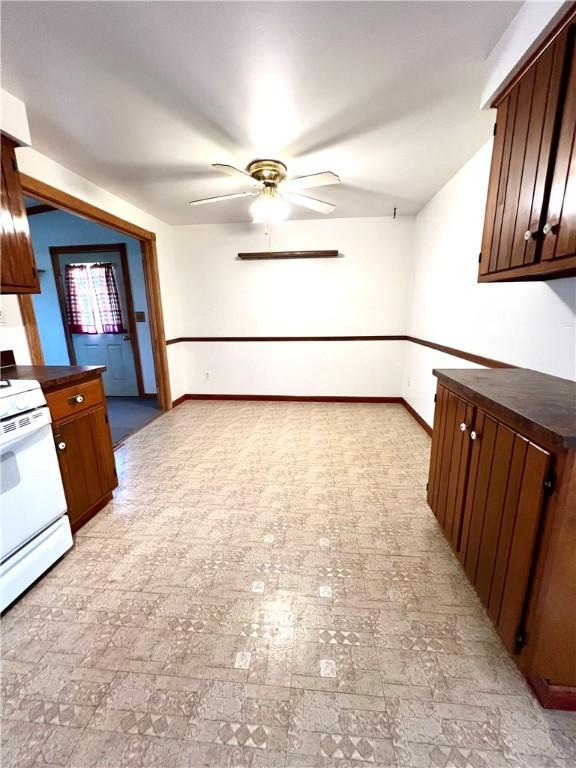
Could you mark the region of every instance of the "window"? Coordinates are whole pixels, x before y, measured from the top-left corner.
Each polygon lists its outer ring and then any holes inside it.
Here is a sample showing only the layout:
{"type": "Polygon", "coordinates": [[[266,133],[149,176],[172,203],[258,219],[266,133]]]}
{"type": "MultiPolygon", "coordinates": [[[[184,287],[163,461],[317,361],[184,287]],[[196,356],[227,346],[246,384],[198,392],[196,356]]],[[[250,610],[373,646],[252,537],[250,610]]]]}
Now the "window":
{"type": "Polygon", "coordinates": [[[65,269],[66,305],[68,325],[71,334],[113,334],[125,332],[113,263],[94,263],[92,264],[66,264],[65,269]]]}

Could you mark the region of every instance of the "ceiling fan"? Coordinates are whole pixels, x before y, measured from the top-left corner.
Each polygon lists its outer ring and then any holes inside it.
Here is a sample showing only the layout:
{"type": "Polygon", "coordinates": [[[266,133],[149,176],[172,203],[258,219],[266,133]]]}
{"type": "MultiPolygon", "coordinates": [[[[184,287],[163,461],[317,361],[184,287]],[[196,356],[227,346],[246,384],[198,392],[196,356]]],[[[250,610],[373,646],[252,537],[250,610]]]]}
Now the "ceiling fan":
{"type": "Polygon", "coordinates": [[[250,209],[254,222],[270,223],[280,221],[287,217],[289,210],[289,203],[307,208],[319,213],[328,214],[336,208],[333,204],[302,194],[298,190],[340,183],[340,177],[332,172],[328,171],[287,179],[287,166],[281,161],[269,159],[257,159],[249,163],[245,171],[230,165],[217,163],[212,166],[225,173],[244,180],[251,189],[246,191],[195,200],[188,203],[192,206],[246,197],[257,197],[250,209]]]}

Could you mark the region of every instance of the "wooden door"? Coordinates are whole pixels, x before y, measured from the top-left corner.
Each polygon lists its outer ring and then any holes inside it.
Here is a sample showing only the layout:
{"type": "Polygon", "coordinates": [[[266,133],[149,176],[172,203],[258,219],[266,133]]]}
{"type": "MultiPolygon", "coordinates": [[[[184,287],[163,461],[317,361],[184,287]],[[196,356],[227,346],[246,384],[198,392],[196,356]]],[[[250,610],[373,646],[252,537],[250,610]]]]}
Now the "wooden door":
{"type": "Polygon", "coordinates": [[[1,193],[1,219],[2,223],[1,240],[1,263],[0,292],[5,293],[39,293],[40,289],[29,231],[28,222],[24,206],[14,148],[14,143],[2,136],[1,149],[2,186],[1,193]]]}
{"type": "Polygon", "coordinates": [[[517,649],[517,635],[523,616],[541,513],[550,458],[550,454],[478,409],[471,437],[474,437],[464,511],[459,555],[467,574],[498,630],[508,650],[514,653],[517,649]]]}
{"type": "Polygon", "coordinates": [[[548,175],[554,138],[554,132],[561,91],[568,35],[564,33],[544,51],[497,107],[497,116],[480,263],[480,276],[528,266],[538,260],[541,242],[541,228],[548,175]]]}
{"type": "Polygon", "coordinates": [[[567,54],[565,97],[560,124],[558,143],[553,169],[549,203],[543,231],[542,260],[548,262],[571,258],[576,260],[576,73],[576,58],[575,51],[576,25],[572,25],[567,54]]]}
{"type": "Polygon", "coordinates": [[[455,549],[458,551],[470,447],[469,430],[473,420],[474,412],[473,406],[444,387],[438,386],[434,423],[431,460],[428,487],[428,502],[447,538],[455,549]]]}
{"type": "Polygon", "coordinates": [[[113,449],[105,407],[100,407],[94,410],[81,414],[71,420],[54,425],[54,434],[68,507],[68,513],[73,531],[77,529],[85,520],[96,505],[118,485],[114,461],[113,449]]]}

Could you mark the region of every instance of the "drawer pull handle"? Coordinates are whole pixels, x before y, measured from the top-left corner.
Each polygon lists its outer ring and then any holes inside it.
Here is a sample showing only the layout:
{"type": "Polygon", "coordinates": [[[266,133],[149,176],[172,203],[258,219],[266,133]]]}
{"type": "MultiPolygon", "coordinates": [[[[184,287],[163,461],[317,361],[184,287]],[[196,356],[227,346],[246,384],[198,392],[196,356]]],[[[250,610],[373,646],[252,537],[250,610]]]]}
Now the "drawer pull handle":
{"type": "Polygon", "coordinates": [[[72,404],[80,404],[84,402],[84,395],[80,394],[79,394],[69,398],[69,403],[72,404]]]}
{"type": "Polygon", "coordinates": [[[466,432],[468,428],[469,427],[465,424],[467,423],[462,422],[459,426],[460,431],[462,432],[466,432]]]}
{"type": "Polygon", "coordinates": [[[471,430],[470,436],[471,440],[475,441],[476,440],[481,436],[474,430],[472,432],[471,430]]]}
{"type": "Polygon", "coordinates": [[[64,451],[66,448],[66,444],[64,441],[60,441],[57,445],[57,446],[60,451],[64,451]]]}

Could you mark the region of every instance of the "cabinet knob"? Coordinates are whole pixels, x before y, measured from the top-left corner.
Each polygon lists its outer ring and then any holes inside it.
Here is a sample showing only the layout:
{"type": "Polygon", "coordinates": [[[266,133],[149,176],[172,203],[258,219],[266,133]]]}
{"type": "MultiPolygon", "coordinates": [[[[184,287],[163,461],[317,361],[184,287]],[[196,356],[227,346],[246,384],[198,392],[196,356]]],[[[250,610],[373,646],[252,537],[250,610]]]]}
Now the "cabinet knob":
{"type": "Polygon", "coordinates": [[[470,436],[471,440],[475,441],[476,440],[479,438],[479,434],[474,430],[472,432],[471,430],[470,436]]]}
{"type": "Polygon", "coordinates": [[[60,451],[64,451],[66,447],[66,443],[64,441],[60,441],[57,445],[57,446],[60,451]]]}
{"type": "Polygon", "coordinates": [[[69,403],[74,404],[74,403],[79,404],[83,403],[85,398],[83,394],[78,394],[69,398],[69,403]]]}
{"type": "Polygon", "coordinates": [[[548,222],[543,226],[543,231],[544,235],[552,234],[556,234],[558,230],[558,224],[550,223],[552,222],[548,222]]]}
{"type": "Polygon", "coordinates": [[[538,233],[537,231],[526,230],[524,234],[524,239],[527,241],[538,238],[537,237],[538,233]]]}
{"type": "Polygon", "coordinates": [[[467,423],[462,422],[459,426],[460,431],[463,432],[467,431],[468,427],[466,424],[467,423]]]}

